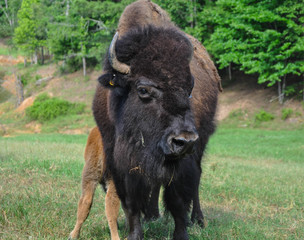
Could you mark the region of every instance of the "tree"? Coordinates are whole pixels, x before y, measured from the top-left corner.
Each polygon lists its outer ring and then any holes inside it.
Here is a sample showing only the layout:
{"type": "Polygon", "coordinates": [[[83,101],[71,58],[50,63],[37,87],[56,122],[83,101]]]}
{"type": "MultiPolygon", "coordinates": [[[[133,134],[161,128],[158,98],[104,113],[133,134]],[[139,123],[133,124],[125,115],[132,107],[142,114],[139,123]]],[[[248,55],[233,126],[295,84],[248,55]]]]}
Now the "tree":
{"type": "Polygon", "coordinates": [[[17,13],[21,5],[21,1],[19,0],[9,0],[11,1],[5,0],[0,0],[0,37],[7,37],[11,36],[16,25],[17,21],[17,13]]]}
{"type": "Polygon", "coordinates": [[[204,3],[204,1],[196,0],[185,1],[183,0],[156,0],[155,2],[168,12],[171,17],[172,21],[176,24],[182,29],[188,33],[196,37],[199,37],[199,33],[200,31],[198,27],[198,24],[197,13],[202,11],[204,3]]]}
{"type": "Polygon", "coordinates": [[[43,5],[37,0],[23,0],[20,10],[18,12],[18,27],[15,28],[14,35],[14,42],[16,46],[25,51],[28,55],[32,57],[33,60],[37,65],[38,61],[38,52],[39,48],[45,46],[46,42],[46,28],[47,20],[43,16],[43,5]]]}
{"type": "Polygon", "coordinates": [[[263,0],[258,2],[250,0],[218,0],[215,5],[205,9],[200,15],[201,24],[205,24],[205,28],[202,35],[208,36],[204,42],[208,49],[215,58],[220,68],[226,67],[233,63],[248,74],[255,73],[259,73],[258,83],[267,83],[268,87],[278,83],[279,100],[282,104],[284,97],[287,77],[290,75],[300,75],[304,73],[304,41],[303,37],[304,29],[304,9],[302,0],[272,1],[263,0]]]}
{"type": "Polygon", "coordinates": [[[82,66],[85,74],[86,65],[93,65],[100,64],[108,46],[116,29],[119,18],[123,10],[132,0],[126,0],[116,3],[109,1],[98,2],[83,0],[75,0],[70,2],[69,7],[69,15],[64,11],[66,8],[66,4],[58,1],[57,4],[50,5],[50,12],[55,12],[54,17],[50,20],[48,35],[48,42],[51,50],[54,54],[57,60],[64,60],[65,63],[64,70],[69,71],[74,71],[78,69],[82,66]]]}

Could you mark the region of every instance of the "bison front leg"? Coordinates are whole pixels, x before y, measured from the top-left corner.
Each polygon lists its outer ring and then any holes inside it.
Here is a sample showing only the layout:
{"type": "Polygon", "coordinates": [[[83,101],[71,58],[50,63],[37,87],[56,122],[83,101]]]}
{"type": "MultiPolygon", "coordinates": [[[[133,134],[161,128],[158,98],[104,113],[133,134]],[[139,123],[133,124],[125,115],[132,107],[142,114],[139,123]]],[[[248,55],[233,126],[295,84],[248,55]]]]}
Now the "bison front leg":
{"type": "Polygon", "coordinates": [[[129,214],[129,221],[128,219],[129,225],[129,234],[127,238],[127,240],[139,240],[143,239],[143,234],[140,221],[140,214],[138,213],[134,214],[129,214]]]}
{"type": "Polygon", "coordinates": [[[198,223],[200,227],[204,228],[206,224],[204,218],[203,213],[201,209],[199,199],[199,195],[198,190],[197,190],[194,195],[193,202],[193,208],[191,216],[191,220],[194,224],[196,222],[198,223]]]}
{"type": "Polygon", "coordinates": [[[152,188],[151,196],[149,200],[149,202],[147,206],[147,209],[145,209],[145,221],[155,220],[155,219],[159,218],[160,214],[159,213],[159,197],[160,189],[161,185],[159,183],[152,188]]]}
{"type": "Polygon", "coordinates": [[[166,207],[170,212],[172,215],[174,219],[175,224],[175,228],[173,236],[173,240],[189,240],[189,237],[187,231],[187,211],[189,207],[191,201],[183,199],[183,195],[181,195],[181,193],[178,188],[182,187],[177,184],[171,183],[170,185],[165,188],[164,198],[166,206],[166,207]]]}
{"type": "Polygon", "coordinates": [[[146,186],[144,178],[140,174],[137,173],[133,174],[126,174],[121,180],[119,185],[115,181],[116,188],[120,196],[127,220],[129,228],[129,232],[127,240],[139,240],[143,239],[143,234],[140,219],[140,215],[142,210],[144,210],[144,206],[148,203],[149,195],[151,189],[146,186]]]}
{"type": "Polygon", "coordinates": [[[132,208],[131,202],[127,200],[123,208],[127,219],[127,223],[129,227],[129,233],[127,239],[128,240],[139,240],[143,239],[143,234],[141,226],[140,217],[140,211],[141,210],[132,208]]]}
{"type": "Polygon", "coordinates": [[[198,167],[193,175],[196,176],[195,181],[195,186],[193,194],[193,207],[191,217],[192,224],[193,223],[197,222],[198,223],[200,227],[204,228],[205,226],[205,222],[202,210],[201,210],[199,198],[199,188],[201,172],[200,168],[198,167]]]}

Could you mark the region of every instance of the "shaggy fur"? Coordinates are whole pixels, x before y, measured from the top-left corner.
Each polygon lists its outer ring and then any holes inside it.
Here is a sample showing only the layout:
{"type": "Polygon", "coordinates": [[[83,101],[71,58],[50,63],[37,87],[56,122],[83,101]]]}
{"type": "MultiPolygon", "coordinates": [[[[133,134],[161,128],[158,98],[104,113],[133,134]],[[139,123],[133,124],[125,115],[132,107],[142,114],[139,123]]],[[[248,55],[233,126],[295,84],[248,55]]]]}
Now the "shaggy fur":
{"type": "MultiPolygon", "coordinates": [[[[115,200],[115,187],[124,209],[129,225],[129,233],[128,240],[139,239],[143,238],[140,222],[140,212],[144,213],[147,218],[158,217],[158,198],[160,186],[165,186],[164,199],[166,208],[172,215],[175,222],[174,239],[189,239],[186,228],[187,222],[187,215],[192,201],[193,205],[191,220],[196,221],[203,225],[203,215],[200,208],[198,191],[201,172],[201,159],[210,135],[215,131],[214,117],[216,109],[218,91],[221,90],[220,80],[215,67],[203,46],[194,38],[181,32],[170,20],[166,12],[149,0],[140,0],[128,6],[121,17],[118,30],[119,38],[115,45],[115,50],[118,60],[130,66],[131,70],[129,74],[125,75],[114,70],[107,58],[104,64],[104,72],[99,81],[93,103],[93,113],[103,141],[103,152],[106,166],[102,176],[106,183],[114,180],[113,191],[115,200]],[[168,138],[177,135],[185,139],[189,139],[198,134],[198,139],[194,145],[192,154],[181,153],[172,156],[168,147],[168,138]]],[[[118,215],[113,213],[112,220],[118,215]]]]}
{"type": "Polygon", "coordinates": [[[105,74],[99,78],[99,82],[108,90],[98,85],[93,105],[94,115],[102,136],[106,139],[105,148],[108,168],[114,180],[118,195],[128,213],[130,225],[130,233],[128,239],[142,239],[139,216],[141,212],[145,213],[149,209],[150,193],[161,185],[165,187],[164,199],[166,207],[174,217],[175,223],[174,239],[189,239],[186,231],[187,213],[193,199],[193,219],[197,218],[203,221],[203,216],[200,209],[198,199],[198,188],[201,171],[200,160],[209,137],[214,130],[213,119],[215,112],[218,87],[214,81],[195,82],[193,91],[193,76],[202,72],[191,71],[191,64],[189,65],[193,52],[192,45],[186,36],[175,28],[166,28],[151,26],[134,28],[119,39],[116,45],[116,52],[118,60],[131,66],[131,73],[126,76],[119,73],[112,69],[108,62],[105,63],[105,74]],[[189,130],[196,129],[200,137],[195,145],[193,154],[175,159],[168,159],[160,147],[170,132],[178,131],[182,128],[189,130]],[[138,82],[147,82],[158,87],[152,88],[156,97],[147,100],[139,99],[137,86],[138,82]],[[110,81],[114,83],[114,87],[108,85],[110,81]],[[191,91],[193,96],[191,102],[189,98],[191,91]]]}

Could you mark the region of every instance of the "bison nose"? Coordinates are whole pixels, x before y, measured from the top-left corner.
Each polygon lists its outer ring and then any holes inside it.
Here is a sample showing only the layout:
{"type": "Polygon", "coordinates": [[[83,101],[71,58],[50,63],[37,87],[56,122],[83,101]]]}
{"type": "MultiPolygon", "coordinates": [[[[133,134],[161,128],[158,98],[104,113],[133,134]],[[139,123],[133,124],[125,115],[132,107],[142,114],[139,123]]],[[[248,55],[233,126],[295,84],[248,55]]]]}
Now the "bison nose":
{"type": "Polygon", "coordinates": [[[167,155],[176,156],[180,156],[191,152],[194,145],[199,136],[198,135],[196,132],[186,132],[184,133],[176,135],[174,134],[168,136],[167,142],[168,150],[167,155]]]}

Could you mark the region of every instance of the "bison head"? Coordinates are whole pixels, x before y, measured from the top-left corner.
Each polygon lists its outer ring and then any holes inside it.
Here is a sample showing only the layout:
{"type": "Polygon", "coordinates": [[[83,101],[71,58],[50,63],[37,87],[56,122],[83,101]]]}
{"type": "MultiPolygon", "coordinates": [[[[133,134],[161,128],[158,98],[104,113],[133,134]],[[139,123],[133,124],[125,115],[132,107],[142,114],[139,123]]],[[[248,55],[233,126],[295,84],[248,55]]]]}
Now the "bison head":
{"type": "Polygon", "coordinates": [[[168,164],[178,164],[178,159],[190,152],[198,137],[195,126],[190,101],[194,80],[191,74],[189,65],[193,52],[192,46],[187,37],[176,28],[158,28],[150,26],[143,28],[133,29],[121,37],[115,36],[109,51],[109,58],[105,63],[104,69],[105,73],[99,78],[99,82],[110,90],[108,101],[108,112],[115,129],[115,143],[114,154],[117,167],[126,164],[125,158],[130,160],[129,170],[138,167],[151,172],[151,168],[168,164]]]}

